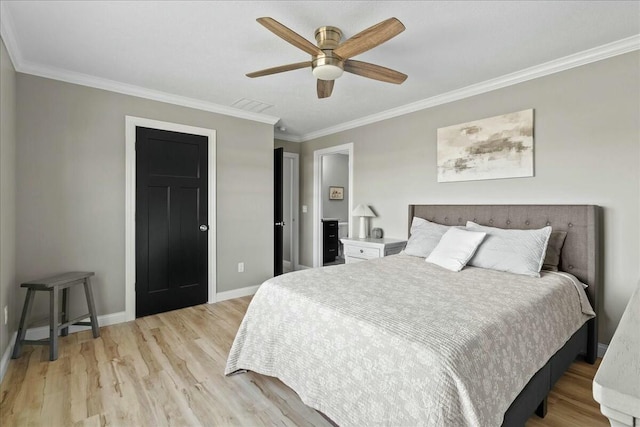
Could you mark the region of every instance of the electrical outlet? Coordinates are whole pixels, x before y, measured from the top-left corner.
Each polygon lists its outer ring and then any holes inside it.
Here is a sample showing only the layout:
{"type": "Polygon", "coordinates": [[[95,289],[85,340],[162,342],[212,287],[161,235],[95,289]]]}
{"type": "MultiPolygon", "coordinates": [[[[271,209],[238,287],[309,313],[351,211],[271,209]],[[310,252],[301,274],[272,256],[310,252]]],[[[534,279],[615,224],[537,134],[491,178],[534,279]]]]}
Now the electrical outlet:
{"type": "Polygon", "coordinates": [[[8,321],[8,306],[5,306],[4,309],[4,325],[7,325],[8,321]]]}
{"type": "Polygon", "coordinates": [[[243,273],[244,271],[244,262],[239,262],[238,265],[238,271],[239,273],[243,273]]]}
{"type": "Polygon", "coordinates": [[[302,213],[307,213],[308,210],[307,205],[303,205],[302,208],[302,213]]]}

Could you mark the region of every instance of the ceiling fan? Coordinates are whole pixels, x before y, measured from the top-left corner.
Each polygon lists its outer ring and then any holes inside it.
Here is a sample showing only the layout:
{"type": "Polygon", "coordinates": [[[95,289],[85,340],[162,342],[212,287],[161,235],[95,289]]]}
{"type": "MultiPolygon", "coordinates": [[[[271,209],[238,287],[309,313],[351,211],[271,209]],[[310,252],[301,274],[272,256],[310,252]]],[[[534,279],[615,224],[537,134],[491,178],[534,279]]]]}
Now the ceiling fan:
{"type": "Polygon", "coordinates": [[[286,41],[311,55],[311,61],[299,62],[266,69],[246,74],[249,77],[254,78],[304,68],[311,67],[313,74],[317,79],[317,92],[318,98],[326,98],[331,95],[335,79],[339,78],[345,71],[365,77],[385,82],[400,84],[406,80],[407,75],[385,67],[365,62],[350,59],[387,41],[404,31],[404,26],[397,18],[390,18],[366,29],[341,43],[342,32],[339,28],[328,26],[318,28],[315,32],[317,46],[295,32],[270,17],[261,17],[256,20],[269,30],[286,41]]]}

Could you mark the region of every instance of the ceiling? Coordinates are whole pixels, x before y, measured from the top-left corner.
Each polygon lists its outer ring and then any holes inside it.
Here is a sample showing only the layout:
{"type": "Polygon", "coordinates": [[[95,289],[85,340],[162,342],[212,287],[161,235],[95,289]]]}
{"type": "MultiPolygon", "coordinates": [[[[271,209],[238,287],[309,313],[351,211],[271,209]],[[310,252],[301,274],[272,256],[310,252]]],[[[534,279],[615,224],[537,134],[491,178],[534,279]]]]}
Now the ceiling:
{"type": "Polygon", "coordinates": [[[176,99],[211,110],[234,113],[237,100],[248,99],[267,104],[261,114],[249,113],[251,117],[273,123],[279,118],[276,135],[292,140],[305,140],[371,117],[385,117],[383,112],[400,111],[408,105],[419,105],[431,99],[446,99],[446,94],[464,94],[469,87],[491,87],[492,82],[508,82],[513,73],[533,76],[551,61],[582,53],[580,58],[591,58],[583,51],[614,43],[613,54],[640,48],[640,1],[413,1],[263,1],[257,2],[81,1],[10,1],[2,0],[2,35],[18,71],[101,87],[118,87],[122,92],[158,95],[157,99],[176,99]],[[347,38],[389,17],[396,17],[407,27],[403,33],[376,48],[354,58],[395,69],[410,76],[403,85],[388,84],[346,73],[336,81],[333,95],[326,99],[317,99],[315,81],[309,68],[254,79],[246,78],[245,73],[279,65],[310,60],[307,54],[282,40],[254,21],[261,16],[272,17],[314,43],[314,29],[326,25],[338,26],[347,38]]]}

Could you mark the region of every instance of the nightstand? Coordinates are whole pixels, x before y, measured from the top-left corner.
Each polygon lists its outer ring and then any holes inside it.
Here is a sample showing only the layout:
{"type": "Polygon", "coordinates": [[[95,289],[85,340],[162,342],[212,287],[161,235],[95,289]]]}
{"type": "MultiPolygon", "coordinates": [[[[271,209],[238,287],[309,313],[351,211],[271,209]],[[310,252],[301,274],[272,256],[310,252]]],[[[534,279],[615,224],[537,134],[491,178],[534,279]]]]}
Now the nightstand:
{"type": "Polygon", "coordinates": [[[379,239],[371,238],[360,239],[352,238],[344,238],[340,240],[344,246],[345,263],[353,263],[386,256],[396,254],[403,250],[407,242],[406,240],[386,238],[379,239]]]}

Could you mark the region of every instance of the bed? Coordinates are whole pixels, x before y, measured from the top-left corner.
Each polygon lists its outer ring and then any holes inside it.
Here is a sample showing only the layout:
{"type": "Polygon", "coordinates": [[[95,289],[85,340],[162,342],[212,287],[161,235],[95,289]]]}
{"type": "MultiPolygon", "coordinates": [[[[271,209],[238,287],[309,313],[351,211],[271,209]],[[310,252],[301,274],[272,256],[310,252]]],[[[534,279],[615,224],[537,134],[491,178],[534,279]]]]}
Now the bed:
{"type": "Polygon", "coordinates": [[[510,426],[523,425],[534,412],[544,416],[547,392],[580,353],[592,364],[596,359],[597,333],[596,318],[588,314],[591,306],[596,309],[599,279],[599,250],[600,209],[594,205],[410,205],[409,225],[413,216],[446,225],[464,225],[469,221],[500,228],[538,229],[547,225],[567,233],[560,260],[560,269],[588,285],[586,292],[565,273],[545,273],[535,278],[470,267],[453,274],[416,257],[402,254],[360,263],[292,273],[266,281],[254,297],[231,348],[225,374],[231,374],[248,370],[278,378],[298,393],[304,403],[320,411],[339,425],[501,425],[510,426]]]}

